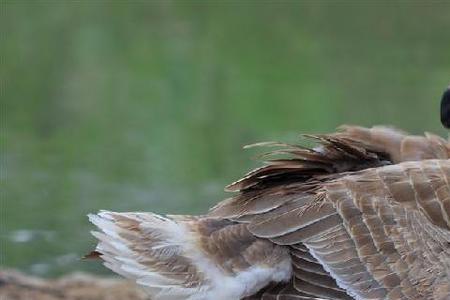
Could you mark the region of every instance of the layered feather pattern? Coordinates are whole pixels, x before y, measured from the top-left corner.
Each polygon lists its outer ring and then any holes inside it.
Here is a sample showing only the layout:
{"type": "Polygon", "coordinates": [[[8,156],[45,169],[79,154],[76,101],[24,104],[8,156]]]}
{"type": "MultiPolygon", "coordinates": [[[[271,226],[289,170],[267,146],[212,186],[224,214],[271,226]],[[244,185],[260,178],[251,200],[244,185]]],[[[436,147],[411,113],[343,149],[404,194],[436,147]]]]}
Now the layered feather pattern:
{"type": "Polygon", "coordinates": [[[103,232],[95,234],[100,241],[97,248],[108,267],[146,287],[154,299],[317,299],[450,299],[450,143],[436,135],[412,136],[394,129],[383,127],[366,128],[347,126],[335,134],[305,136],[319,145],[313,148],[279,143],[262,143],[255,146],[276,147],[273,151],[262,155],[266,160],[265,165],[228,186],[227,190],[237,192],[234,196],[217,204],[206,216],[197,217],[175,216],[165,218],[150,214],[103,212],[90,218],[103,232]]]}

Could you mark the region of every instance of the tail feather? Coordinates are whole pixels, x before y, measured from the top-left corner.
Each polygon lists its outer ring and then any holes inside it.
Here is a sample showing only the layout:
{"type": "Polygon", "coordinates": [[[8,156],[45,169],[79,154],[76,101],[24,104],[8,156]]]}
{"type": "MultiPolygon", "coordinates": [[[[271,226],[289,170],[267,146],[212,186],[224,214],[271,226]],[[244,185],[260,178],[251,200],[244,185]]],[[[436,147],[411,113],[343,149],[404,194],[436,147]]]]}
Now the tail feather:
{"type": "Polygon", "coordinates": [[[103,211],[96,215],[89,215],[89,220],[101,230],[92,232],[98,240],[96,251],[100,253],[106,267],[119,274],[134,281],[145,288],[154,300],[167,299],[174,300],[178,299],[201,300],[213,299],[228,300],[238,299],[253,294],[270,282],[288,280],[291,275],[291,263],[287,251],[279,246],[256,238],[247,231],[246,227],[229,221],[183,216],[172,216],[168,218],[150,213],[119,213],[103,211]],[[233,250],[236,245],[241,245],[242,249],[233,250]]]}
{"type": "Polygon", "coordinates": [[[105,211],[101,211],[98,215],[90,214],[88,219],[101,230],[92,232],[99,242],[95,250],[100,253],[106,267],[117,273],[142,285],[157,299],[186,299],[202,290],[203,280],[201,274],[196,271],[194,266],[190,266],[186,259],[180,255],[183,241],[182,236],[186,234],[181,226],[169,219],[153,214],[131,213],[117,213],[105,211]],[[186,276],[186,268],[194,270],[191,276],[186,276]]]}

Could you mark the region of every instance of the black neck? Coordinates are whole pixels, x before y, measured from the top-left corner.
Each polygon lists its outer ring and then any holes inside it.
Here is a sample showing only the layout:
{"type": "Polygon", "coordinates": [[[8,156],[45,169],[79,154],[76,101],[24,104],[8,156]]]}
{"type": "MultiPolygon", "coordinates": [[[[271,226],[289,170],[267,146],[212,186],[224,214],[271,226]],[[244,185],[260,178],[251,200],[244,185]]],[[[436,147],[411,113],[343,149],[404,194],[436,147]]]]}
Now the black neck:
{"type": "Polygon", "coordinates": [[[449,86],[444,93],[442,97],[441,104],[441,121],[444,126],[445,127],[450,129],[450,86],[449,86]]]}

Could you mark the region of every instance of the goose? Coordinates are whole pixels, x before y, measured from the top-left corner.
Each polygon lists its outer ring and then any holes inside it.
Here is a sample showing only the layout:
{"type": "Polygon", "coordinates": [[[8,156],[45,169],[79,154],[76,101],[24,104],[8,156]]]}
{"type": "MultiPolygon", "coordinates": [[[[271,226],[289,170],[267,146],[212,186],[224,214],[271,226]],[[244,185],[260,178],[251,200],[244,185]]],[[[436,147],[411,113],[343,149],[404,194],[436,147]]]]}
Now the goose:
{"type": "MultiPolygon", "coordinates": [[[[262,155],[265,161],[263,166],[252,171],[225,189],[233,193],[231,197],[219,203],[202,216],[172,215],[163,216],[148,212],[121,212],[103,211],[89,215],[89,219],[99,230],[91,232],[98,241],[96,249],[87,256],[101,258],[105,266],[114,272],[134,281],[148,293],[151,300],[245,300],[393,299],[450,299],[450,142],[434,134],[415,136],[393,128],[380,126],[369,128],[354,126],[343,126],[335,133],[304,136],[317,144],[314,148],[274,142],[256,144],[251,146],[271,147],[269,152],[262,155]]],[[[441,103],[441,121],[446,128],[450,128],[450,86],[444,93],[441,103]]]]}

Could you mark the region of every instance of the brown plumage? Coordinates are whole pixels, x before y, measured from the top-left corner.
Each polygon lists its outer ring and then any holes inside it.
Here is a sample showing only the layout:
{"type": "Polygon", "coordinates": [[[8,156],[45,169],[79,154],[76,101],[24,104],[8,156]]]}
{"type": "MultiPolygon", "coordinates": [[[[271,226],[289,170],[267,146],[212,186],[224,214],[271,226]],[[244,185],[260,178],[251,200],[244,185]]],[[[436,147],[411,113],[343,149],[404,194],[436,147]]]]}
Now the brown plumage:
{"type": "Polygon", "coordinates": [[[165,218],[150,213],[121,213],[103,212],[90,218],[104,233],[95,233],[100,242],[97,249],[107,266],[118,273],[135,280],[147,289],[154,299],[380,299],[450,299],[450,142],[434,135],[412,136],[400,131],[384,127],[367,128],[347,126],[335,134],[307,136],[317,142],[318,146],[311,149],[300,146],[275,143],[263,143],[258,146],[269,146],[277,148],[263,157],[267,158],[265,165],[228,186],[228,190],[237,193],[231,198],[220,202],[206,216],[172,216],[165,218]]]}

